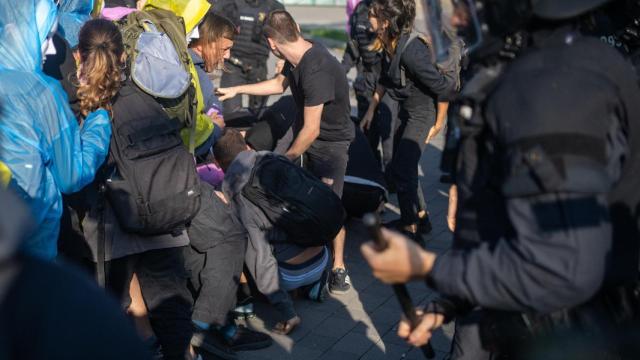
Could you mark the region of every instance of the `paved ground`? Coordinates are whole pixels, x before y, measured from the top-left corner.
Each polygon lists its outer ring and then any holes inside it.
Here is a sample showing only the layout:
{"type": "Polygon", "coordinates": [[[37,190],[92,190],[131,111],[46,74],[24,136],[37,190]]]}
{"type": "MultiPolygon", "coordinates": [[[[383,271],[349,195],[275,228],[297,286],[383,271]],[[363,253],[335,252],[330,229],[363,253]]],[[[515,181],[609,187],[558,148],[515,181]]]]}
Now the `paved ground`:
{"type": "Polygon", "coordinates": [[[306,27],[323,27],[337,29],[345,29],[346,27],[347,16],[345,7],[323,6],[317,6],[313,7],[309,6],[286,6],[286,8],[300,25],[306,27]]]}
{"type": "MultiPolygon", "coordinates": [[[[423,359],[420,349],[413,349],[396,336],[396,328],[400,313],[400,308],[390,288],[373,278],[369,268],[359,252],[359,245],[368,239],[359,220],[351,220],[347,226],[346,261],[352,283],[352,290],[347,294],[331,297],[321,304],[303,300],[295,300],[295,306],[302,319],[302,324],[289,336],[275,335],[268,330],[277,322],[276,311],[267,304],[261,303],[256,304],[257,318],[246,321],[247,325],[257,330],[269,333],[274,338],[274,345],[264,350],[239,353],[241,359],[305,359],[423,359]]],[[[439,161],[444,140],[441,134],[426,150],[421,160],[420,173],[423,188],[434,227],[432,233],[426,237],[429,250],[440,253],[450,247],[451,235],[446,227],[447,193],[448,187],[439,183],[439,161]]],[[[343,28],[346,16],[343,8],[319,7],[287,7],[301,25],[337,28],[343,28]]],[[[435,333],[432,343],[438,359],[442,359],[449,348],[453,328],[449,325],[435,333]]],[[[421,281],[407,285],[416,304],[424,304],[436,295],[421,281]]],[[[387,220],[398,216],[397,201],[393,197],[384,215],[387,220]]],[[[332,53],[340,59],[343,51],[333,48],[332,53]]],[[[273,72],[275,61],[272,55],[268,69],[273,72]]],[[[351,81],[355,75],[353,70],[349,75],[351,81]]],[[[270,97],[270,103],[278,98],[270,97]]],[[[352,106],[356,105],[352,95],[352,106]]]]}
{"type": "MultiPolygon", "coordinates": [[[[396,336],[396,326],[400,313],[400,309],[390,287],[382,284],[374,279],[366,263],[360,254],[359,247],[366,238],[363,227],[356,219],[348,224],[346,261],[351,277],[353,288],[349,293],[339,296],[332,296],[321,305],[305,300],[296,300],[295,305],[303,320],[301,326],[288,336],[282,336],[270,333],[276,342],[270,348],[258,351],[240,353],[240,359],[416,359],[423,358],[419,350],[412,349],[396,336]]],[[[447,205],[446,187],[439,183],[439,175],[438,167],[443,138],[439,137],[425,152],[421,162],[422,183],[434,227],[433,232],[427,237],[429,250],[440,253],[450,246],[451,235],[446,228],[445,220],[447,205]]],[[[268,332],[276,320],[276,312],[266,304],[257,304],[258,318],[249,320],[248,325],[258,330],[268,332]]],[[[442,359],[449,347],[452,329],[449,325],[443,330],[437,331],[432,342],[437,354],[437,359],[442,359]]],[[[409,288],[415,303],[423,304],[436,295],[421,282],[409,283],[409,288]]],[[[394,200],[385,213],[385,217],[392,218],[396,216],[394,200]]]]}

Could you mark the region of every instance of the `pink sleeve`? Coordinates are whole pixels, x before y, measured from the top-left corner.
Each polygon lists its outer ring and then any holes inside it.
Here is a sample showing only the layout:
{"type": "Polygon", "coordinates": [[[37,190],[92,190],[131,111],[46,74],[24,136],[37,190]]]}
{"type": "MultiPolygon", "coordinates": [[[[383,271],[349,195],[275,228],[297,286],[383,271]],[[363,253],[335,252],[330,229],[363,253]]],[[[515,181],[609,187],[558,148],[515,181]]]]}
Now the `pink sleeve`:
{"type": "Polygon", "coordinates": [[[110,8],[104,8],[101,13],[101,17],[108,20],[113,21],[119,20],[124,17],[133,12],[138,11],[134,8],[120,7],[114,7],[110,8]]]}
{"type": "Polygon", "coordinates": [[[346,5],[346,10],[347,18],[346,27],[347,35],[351,34],[350,33],[350,27],[349,20],[353,12],[357,5],[361,0],[347,0],[346,5]]]}
{"type": "Polygon", "coordinates": [[[215,187],[219,186],[222,182],[224,178],[224,172],[218,167],[214,164],[208,164],[204,165],[197,166],[197,172],[201,180],[206,182],[210,184],[215,187]]]}

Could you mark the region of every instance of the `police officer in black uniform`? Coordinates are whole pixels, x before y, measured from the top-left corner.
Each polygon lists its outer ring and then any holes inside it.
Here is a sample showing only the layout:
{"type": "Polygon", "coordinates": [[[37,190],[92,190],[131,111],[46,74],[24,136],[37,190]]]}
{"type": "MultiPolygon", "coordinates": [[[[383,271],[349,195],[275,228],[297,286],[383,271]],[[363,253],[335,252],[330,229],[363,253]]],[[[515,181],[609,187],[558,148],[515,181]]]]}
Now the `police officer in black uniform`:
{"type": "MultiPolygon", "coordinates": [[[[354,65],[358,71],[353,86],[357,102],[357,118],[359,122],[366,112],[380,77],[382,58],[382,53],[371,49],[372,45],[376,38],[376,33],[371,30],[371,25],[369,21],[369,9],[373,0],[363,0],[358,3],[349,19],[350,31],[350,37],[341,62],[347,73],[354,65]]],[[[387,94],[382,99],[371,126],[365,132],[375,156],[380,160],[385,169],[392,159],[393,143],[393,136],[398,126],[398,102],[387,94]],[[377,148],[382,144],[382,156],[377,148]]]]}
{"type": "MultiPolygon", "coordinates": [[[[398,234],[385,232],[390,247],[379,253],[371,242],[361,248],[376,276],[387,283],[399,283],[421,277],[444,297],[430,304],[414,330],[404,320],[399,327],[399,335],[415,345],[426,344],[433,330],[454,316],[476,331],[466,332],[452,358],[486,359],[493,358],[575,359],[634,358],[640,345],[640,289],[638,285],[640,198],[637,176],[640,170],[640,91],[632,65],[617,52],[597,38],[584,36],[577,30],[582,16],[608,0],[525,0],[469,1],[455,0],[452,20],[465,41],[478,68],[451,109],[450,119],[457,123],[459,135],[455,179],[458,189],[458,213],[453,248],[441,255],[425,251],[398,234]],[[527,30],[527,48],[511,62],[495,61],[495,53],[503,49],[505,36],[522,30],[527,30]],[[465,318],[475,308],[475,316],[465,318]]],[[[427,7],[438,7],[439,1],[427,1],[427,7]]],[[[432,32],[433,45],[438,43],[437,32],[432,32]]]]}
{"type": "MultiPolygon", "coordinates": [[[[230,87],[238,85],[257,83],[266,80],[267,74],[267,61],[270,51],[269,47],[263,35],[263,25],[266,17],[272,10],[284,9],[283,5],[276,0],[235,0],[238,18],[233,20],[239,27],[239,33],[235,38],[233,47],[231,51],[231,58],[227,60],[225,64],[228,71],[223,72],[221,79],[221,87],[230,87]]],[[[236,112],[242,108],[242,97],[237,97],[223,102],[225,115],[236,112]]],[[[249,96],[249,109],[256,112],[266,105],[267,96],[249,96]]]]}

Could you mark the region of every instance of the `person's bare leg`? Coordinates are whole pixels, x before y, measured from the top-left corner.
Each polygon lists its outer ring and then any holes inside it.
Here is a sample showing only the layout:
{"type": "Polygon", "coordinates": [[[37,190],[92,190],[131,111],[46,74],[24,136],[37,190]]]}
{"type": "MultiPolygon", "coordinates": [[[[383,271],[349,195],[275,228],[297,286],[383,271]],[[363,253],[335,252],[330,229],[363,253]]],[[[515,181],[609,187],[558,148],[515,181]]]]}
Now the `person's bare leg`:
{"type": "Polygon", "coordinates": [[[127,310],[128,315],[132,316],[135,326],[140,337],[145,340],[155,336],[149,320],[147,308],[142,295],[140,285],[137,278],[137,276],[134,272],[130,285],[129,294],[131,299],[131,303],[127,310]]]}
{"type": "Polygon", "coordinates": [[[344,250],[346,235],[346,231],[344,225],[336,236],[333,241],[333,270],[340,269],[345,269],[344,256],[344,250]]]}
{"type": "Polygon", "coordinates": [[[281,321],[276,324],[272,330],[274,332],[278,334],[285,335],[289,334],[290,333],[301,323],[301,318],[298,316],[297,316],[285,321],[281,321]]]}
{"type": "Polygon", "coordinates": [[[329,291],[332,293],[344,293],[350,290],[351,286],[349,277],[344,260],[344,252],[346,232],[343,226],[340,231],[333,241],[333,254],[334,256],[332,270],[329,285],[329,291]]]}
{"type": "Polygon", "coordinates": [[[447,222],[449,230],[453,232],[455,231],[456,223],[457,204],[458,198],[457,185],[452,185],[449,191],[449,199],[447,217],[447,222]]]}
{"type": "MultiPolygon", "coordinates": [[[[344,247],[345,243],[346,233],[344,225],[339,232],[333,240],[333,270],[340,269],[346,269],[344,262],[344,247]]],[[[330,187],[332,187],[334,183],[334,179],[330,178],[322,177],[321,181],[326,184],[330,187]]]]}

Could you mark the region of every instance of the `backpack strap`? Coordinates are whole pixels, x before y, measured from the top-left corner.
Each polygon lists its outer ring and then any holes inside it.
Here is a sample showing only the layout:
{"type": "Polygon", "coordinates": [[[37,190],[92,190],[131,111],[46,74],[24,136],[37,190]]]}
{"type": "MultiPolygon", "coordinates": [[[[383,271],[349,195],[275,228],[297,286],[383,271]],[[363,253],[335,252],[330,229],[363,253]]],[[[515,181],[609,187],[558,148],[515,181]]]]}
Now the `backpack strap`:
{"type": "Polygon", "coordinates": [[[105,223],[106,219],[105,215],[106,201],[106,186],[102,181],[98,186],[98,195],[97,206],[99,215],[98,218],[98,238],[96,258],[96,280],[99,286],[105,288],[106,286],[105,250],[106,242],[106,232],[105,223]]]}
{"type": "Polygon", "coordinates": [[[190,58],[189,62],[190,72],[192,75],[193,83],[195,90],[195,99],[196,103],[191,109],[193,116],[191,126],[189,132],[189,143],[188,145],[189,151],[193,156],[195,153],[196,129],[196,124],[199,117],[203,116],[204,108],[204,98],[200,84],[199,76],[194,64],[190,58]]]}
{"type": "MultiPolygon", "coordinates": [[[[401,57],[406,50],[409,45],[414,39],[419,38],[426,43],[426,39],[423,36],[423,35],[418,32],[414,30],[412,30],[409,36],[409,37],[402,47],[400,51],[401,52],[396,52],[396,56],[400,56],[401,57]]],[[[400,76],[401,86],[404,87],[406,86],[406,76],[405,72],[406,72],[404,65],[400,65],[400,76]]]]}

